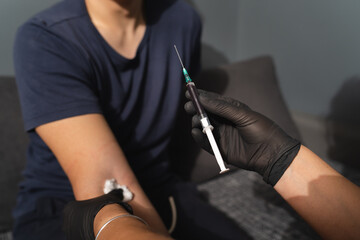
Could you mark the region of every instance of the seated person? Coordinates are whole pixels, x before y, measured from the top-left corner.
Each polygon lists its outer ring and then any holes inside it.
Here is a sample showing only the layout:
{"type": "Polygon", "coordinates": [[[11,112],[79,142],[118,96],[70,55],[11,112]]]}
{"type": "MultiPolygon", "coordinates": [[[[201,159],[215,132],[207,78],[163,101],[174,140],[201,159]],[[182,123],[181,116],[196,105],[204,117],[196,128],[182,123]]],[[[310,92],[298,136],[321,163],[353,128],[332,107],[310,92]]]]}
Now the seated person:
{"type": "Polygon", "coordinates": [[[177,57],[173,50],[173,44],[177,45],[190,74],[195,75],[199,70],[201,24],[198,14],[183,0],[115,0],[64,0],[33,17],[20,28],[17,34],[14,53],[16,77],[25,125],[30,141],[27,156],[27,163],[14,212],[15,222],[13,239],[55,239],[64,240],[61,215],[64,206],[71,200],[83,200],[103,195],[104,180],[113,178],[130,188],[134,195],[131,205],[134,213],[142,218],[158,233],[169,236],[168,228],[174,237],[181,239],[238,239],[235,234],[247,236],[235,224],[200,198],[195,186],[179,179],[170,171],[168,146],[182,95],[183,80],[177,57]],[[171,208],[177,209],[177,216],[172,215],[171,208]]]}

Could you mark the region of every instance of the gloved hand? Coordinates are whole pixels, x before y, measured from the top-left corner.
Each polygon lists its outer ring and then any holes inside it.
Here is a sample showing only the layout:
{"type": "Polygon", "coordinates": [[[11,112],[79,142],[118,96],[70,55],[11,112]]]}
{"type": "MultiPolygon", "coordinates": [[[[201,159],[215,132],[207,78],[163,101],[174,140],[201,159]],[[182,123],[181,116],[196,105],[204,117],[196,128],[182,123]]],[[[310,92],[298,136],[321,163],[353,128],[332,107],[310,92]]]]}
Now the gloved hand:
{"type": "Polygon", "coordinates": [[[123,200],[123,189],[117,189],[112,191],[107,194],[92,199],[80,201],[73,201],[68,203],[65,207],[63,211],[63,215],[64,219],[63,224],[63,230],[66,234],[67,240],[80,240],[78,239],[90,240],[95,239],[94,231],[93,226],[94,219],[97,213],[106,205],[116,203],[122,206],[132,215],[132,211],[131,206],[121,201],[123,200]]]}
{"type": "MultiPolygon", "coordinates": [[[[294,159],[300,148],[300,142],[286,134],[280,127],[271,120],[259,113],[252,110],[246,105],[236,100],[213,93],[201,90],[199,90],[199,97],[200,101],[208,115],[210,121],[214,128],[213,132],[222,156],[226,162],[241,168],[258,172],[266,182],[274,186],[294,159]]],[[[193,124],[192,135],[196,142],[203,148],[212,154],[211,146],[205,134],[203,134],[199,118],[191,101],[185,104],[185,111],[193,116],[192,123],[193,124]]],[[[188,91],[185,96],[190,99],[188,91]]]]}

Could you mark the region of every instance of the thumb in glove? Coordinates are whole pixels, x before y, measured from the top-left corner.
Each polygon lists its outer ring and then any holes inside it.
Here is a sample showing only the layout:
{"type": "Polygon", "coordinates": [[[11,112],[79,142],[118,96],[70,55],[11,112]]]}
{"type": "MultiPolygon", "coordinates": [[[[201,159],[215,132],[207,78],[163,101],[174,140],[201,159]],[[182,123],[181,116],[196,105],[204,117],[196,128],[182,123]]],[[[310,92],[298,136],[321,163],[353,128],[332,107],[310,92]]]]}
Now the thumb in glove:
{"type": "Polygon", "coordinates": [[[63,230],[66,234],[67,240],[77,240],[81,239],[90,240],[95,239],[93,224],[96,214],[106,205],[116,203],[120,205],[126,209],[132,215],[132,208],[128,204],[123,202],[123,189],[116,189],[104,195],[91,199],[80,201],[72,201],[68,203],[65,207],[63,211],[63,230]]]}

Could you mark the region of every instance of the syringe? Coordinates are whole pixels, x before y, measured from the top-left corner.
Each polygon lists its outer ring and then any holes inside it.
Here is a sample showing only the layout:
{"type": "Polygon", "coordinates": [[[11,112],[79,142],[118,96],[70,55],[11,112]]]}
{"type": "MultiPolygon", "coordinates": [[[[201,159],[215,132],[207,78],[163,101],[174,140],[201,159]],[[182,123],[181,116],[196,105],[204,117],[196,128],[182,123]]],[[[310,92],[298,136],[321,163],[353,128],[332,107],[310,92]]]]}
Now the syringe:
{"type": "Polygon", "coordinates": [[[219,166],[221,170],[220,173],[221,174],[228,171],[229,169],[230,168],[226,168],[222,157],[220,153],[219,149],[212,133],[213,127],[210,122],[208,117],[201,104],[200,103],[198,96],[199,95],[196,87],[194,83],[191,79],[188,73],[183,64],[180,56],[178,51],[176,47],[176,45],[174,45],[174,47],[182,67],[182,69],[185,79],[186,82],[186,86],[190,94],[191,98],[192,101],[197,112],[200,117],[200,121],[203,129],[203,133],[207,135],[209,141],[216,159],[219,166]]]}

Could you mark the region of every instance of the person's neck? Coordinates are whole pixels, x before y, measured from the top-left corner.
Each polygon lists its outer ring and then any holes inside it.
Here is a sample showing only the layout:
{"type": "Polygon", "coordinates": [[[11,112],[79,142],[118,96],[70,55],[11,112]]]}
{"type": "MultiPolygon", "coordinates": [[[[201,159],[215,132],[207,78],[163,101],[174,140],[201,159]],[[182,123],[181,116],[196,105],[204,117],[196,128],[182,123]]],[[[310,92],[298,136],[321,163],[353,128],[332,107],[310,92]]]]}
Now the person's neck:
{"type": "Polygon", "coordinates": [[[85,0],[87,10],[92,22],[103,37],[118,53],[127,58],[134,58],[138,47],[144,35],[146,27],[146,23],[144,17],[143,0],[85,0]]]}
{"type": "Polygon", "coordinates": [[[141,0],[85,0],[88,12],[94,25],[98,27],[103,27],[117,29],[115,28],[128,29],[135,29],[139,25],[145,23],[143,13],[143,1],[141,0]]]}

